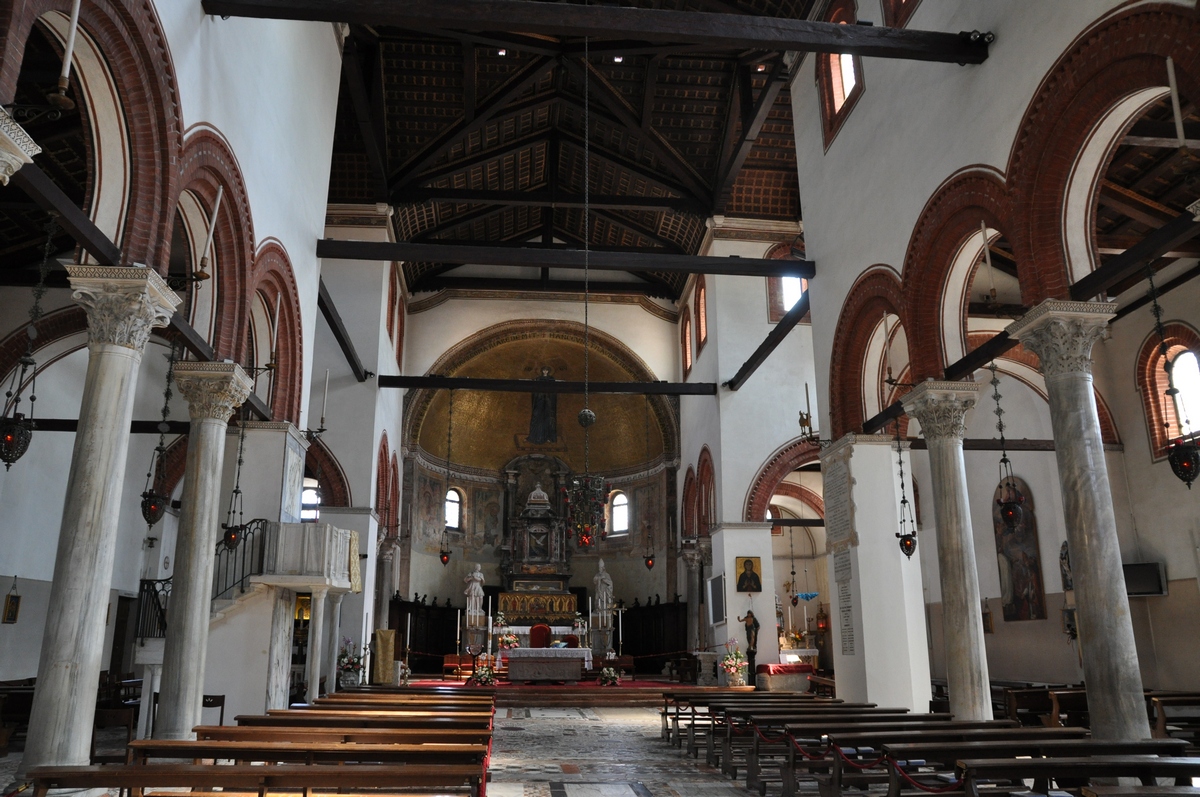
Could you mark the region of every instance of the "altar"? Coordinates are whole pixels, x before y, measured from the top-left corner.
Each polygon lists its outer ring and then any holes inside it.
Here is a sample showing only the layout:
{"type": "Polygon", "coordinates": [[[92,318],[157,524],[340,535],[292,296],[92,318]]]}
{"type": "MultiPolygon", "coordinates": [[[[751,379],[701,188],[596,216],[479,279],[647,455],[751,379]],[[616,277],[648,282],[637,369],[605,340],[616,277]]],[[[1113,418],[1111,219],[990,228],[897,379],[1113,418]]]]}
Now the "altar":
{"type": "Polygon", "coordinates": [[[592,651],[588,648],[516,648],[503,651],[501,655],[508,658],[508,677],[511,682],[536,681],[558,681],[575,682],[581,679],[583,669],[590,669],[592,665],[592,651]]]}

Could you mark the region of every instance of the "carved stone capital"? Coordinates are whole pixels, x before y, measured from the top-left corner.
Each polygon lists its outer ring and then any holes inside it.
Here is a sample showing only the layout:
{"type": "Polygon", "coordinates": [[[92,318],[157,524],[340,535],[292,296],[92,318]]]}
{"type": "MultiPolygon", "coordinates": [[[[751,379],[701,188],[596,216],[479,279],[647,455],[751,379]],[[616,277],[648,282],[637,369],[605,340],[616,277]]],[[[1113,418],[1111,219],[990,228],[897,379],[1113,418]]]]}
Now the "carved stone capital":
{"type": "Polygon", "coordinates": [[[1095,342],[1105,336],[1108,324],[1116,311],[1112,304],[1093,302],[1073,302],[1048,299],[1008,327],[1006,331],[1039,357],[1041,373],[1048,378],[1073,374],[1090,375],[1092,370],[1091,352],[1095,342]]]}
{"type": "Polygon", "coordinates": [[[682,550],[682,556],[688,570],[697,572],[702,565],[704,560],[703,551],[695,547],[687,547],[682,550]]]}
{"type": "Polygon", "coordinates": [[[238,364],[223,362],[181,362],[176,364],[174,371],[174,379],[181,393],[188,400],[190,417],[194,421],[207,418],[228,421],[235,409],[245,401],[252,389],[252,381],[238,364]]]}
{"type": "Polygon", "coordinates": [[[906,413],[920,422],[922,435],[928,440],[962,439],[965,434],[965,418],[968,411],[975,405],[980,388],[976,382],[925,381],[900,398],[906,413]]]}
{"type": "Polygon", "coordinates": [[[4,109],[0,107],[0,185],[8,185],[10,178],[23,166],[32,162],[32,157],[43,151],[16,121],[4,109]]]}
{"type": "Polygon", "coordinates": [[[141,266],[123,267],[72,265],[66,267],[73,292],[73,299],[87,311],[89,344],[114,344],[142,352],[153,328],[166,326],[181,300],[154,270],[141,266]]]}
{"type": "Polygon", "coordinates": [[[1200,200],[1198,200],[1187,206],[1187,210],[1192,213],[1194,217],[1194,221],[1200,222],[1200,200]]]}

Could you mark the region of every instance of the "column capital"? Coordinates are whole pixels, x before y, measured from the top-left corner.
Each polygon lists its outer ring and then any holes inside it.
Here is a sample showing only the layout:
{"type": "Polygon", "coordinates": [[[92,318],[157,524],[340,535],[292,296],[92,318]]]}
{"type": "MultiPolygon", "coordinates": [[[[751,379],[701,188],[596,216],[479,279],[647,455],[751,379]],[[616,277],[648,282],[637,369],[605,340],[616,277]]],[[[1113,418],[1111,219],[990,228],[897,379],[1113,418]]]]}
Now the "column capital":
{"type": "Polygon", "coordinates": [[[73,299],[87,311],[89,344],[114,344],[142,352],[153,328],[166,326],[182,299],[169,289],[160,274],[144,266],[108,266],[70,265],[66,267],[73,292],[73,299]]]}
{"type": "Polygon", "coordinates": [[[1040,358],[1040,371],[1048,378],[1071,374],[1090,375],[1092,368],[1091,353],[1094,343],[1105,335],[1108,324],[1117,310],[1111,303],[1066,301],[1047,299],[1023,317],[1009,325],[1006,330],[1010,337],[1017,339],[1040,358]]]}
{"type": "Polygon", "coordinates": [[[682,554],[685,564],[688,570],[699,570],[704,560],[703,551],[696,547],[683,548],[682,554]]]}
{"type": "Polygon", "coordinates": [[[33,157],[43,151],[21,126],[11,116],[8,112],[0,108],[0,185],[7,186],[11,177],[23,166],[32,162],[33,157]]]}
{"type": "Polygon", "coordinates": [[[965,418],[968,411],[975,406],[980,387],[976,382],[954,381],[927,381],[917,385],[900,399],[907,414],[920,422],[922,435],[928,440],[962,439],[965,435],[965,418]]]}
{"type": "Polygon", "coordinates": [[[252,388],[252,381],[239,364],[228,362],[194,362],[186,361],[175,364],[174,379],[180,391],[189,403],[189,412],[192,420],[211,418],[225,422],[230,418],[234,410],[246,400],[252,388]]]}

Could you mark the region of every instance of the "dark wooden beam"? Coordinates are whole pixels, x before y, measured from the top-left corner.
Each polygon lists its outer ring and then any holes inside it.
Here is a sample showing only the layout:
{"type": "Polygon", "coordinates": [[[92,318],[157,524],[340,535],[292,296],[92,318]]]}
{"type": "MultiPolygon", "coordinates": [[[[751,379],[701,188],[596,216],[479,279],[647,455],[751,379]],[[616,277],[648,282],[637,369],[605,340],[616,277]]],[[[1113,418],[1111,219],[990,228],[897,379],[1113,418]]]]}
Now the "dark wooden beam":
{"type": "MultiPolygon", "coordinates": [[[[1177,149],[1179,144],[1174,123],[1170,121],[1163,122],[1146,120],[1135,123],[1122,140],[1123,145],[1177,149]]],[[[1200,124],[1190,123],[1185,123],[1184,127],[1185,141],[1185,146],[1195,149],[1200,149],[1200,124]]]]}
{"type": "Polygon", "coordinates": [[[862,424],[862,430],[863,434],[873,434],[885,428],[889,422],[902,416],[905,414],[902,404],[898,400],[862,424]]]}
{"type": "Polygon", "coordinates": [[[661,236],[657,230],[651,229],[631,219],[625,218],[601,209],[591,209],[592,215],[624,230],[653,242],[668,252],[683,254],[684,250],[675,242],[661,236]]]}
{"type": "Polygon", "coordinates": [[[732,379],[725,383],[725,386],[734,391],[738,390],[763,363],[798,323],[810,310],[809,292],[805,291],[792,307],[776,325],[732,379]]]}
{"type": "Polygon", "coordinates": [[[497,379],[466,377],[380,375],[377,379],[380,388],[479,390],[493,392],[580,394],[587,392],[601,394],[668,395],[717,395],[716,383],[674,383],[663,381],[582,382],[578,381],[554,381],[531,379],[497,379]]]}
{"type": "MultiPolygon", "coordinates": [[[[1032,439],[1021,438],[1017,439],[1006,439],[1004,448],[1009,451],[1055,451],[1055,445],[1053,439],[1032,439]]],[[[998,451],[1002,448],[999,438],[965,438],[963,442],[963,450],[968,451],[998,451]]],[[[908,440],[912,450],[928,450],[927,441],[922,438],[908,440]]]]}
{"type": "MultiPolygon", "coordinates": [[[[498,191],[428,187],[414,187],[405,189],[394,196],[393,201],[397,204],[433,201],[461,204],[491,204],[515,206],[552,206],[566,208],[583,208],[585,203],[583,194],[543,189],[528,191],[498,191]]],[[[701,202],[687,197],[634,196],[604,194],[590,196],[590,206],[594,209],[623,210],[688,213],[707,216],[707,210],[701,202]]]]}
{"type": "MultiPolygon", "coordinates": [[[[472,277],[439,277],[423,278],[411,289],[413,293],[447,290],[518,291],[541,293],[572,293],[583,294],[583,282],[579,280],[568,280],[472,277]]],[[[627,295],[641,295],[660,298],[674,298],[670,290],[657,284],[629,282],[599,282],[592,280],[589,284],[589,291],[594,294],[627,295]]]]}
{"type": "Polygon", "coordinates": [[[357,381],[361,383],[367,380],[372,373],[365,370],[342,320],[325,285],[322,277],[319,282],[318,307],[329,326],[351,369],[357,381]]]}
{"type": "Polygon", "coordinates": [[[520,0],[407,0],[401,4],[391,0],[202,0],[207,14],[264,18],[388,25],[411,29],[431,28],[516,31],[555,36],[576,36],[693,43],[700,49],[733,49],[762,48],[767,50],[836,53],[965,64],[983,63],[989,53],[985,37],[961,33],[947,33],[733,14],[622,7],[608,5],[550,4],[520,0]]]}
{"type": "MultiPolygon", "coordinates": [[[[1107,255],[1119,255],[1138,243],[1142,240],[1142,236],[1124,235],[1096,235],[1096,250],[1098,254],[1107,255]]],[[[1162,254],[1163,258],[1174,259],[1200,257],[1200,241],[1193,240],[1182,243],[1173,250],[1162,254]]]]}
{"type": "MultiPolygon", "coordinates": [[[[775,62],[764,87],[753,105],[744,115],[741,135],[728,160],[715,188],[713,204],[714,211],[722,207],[728,200],[738,176],[745,162],[755,145],[769,114],[786,82],[787,72],[782,57],[775,62]]],[[[744,85],[751,85],[748,76],[744,81],[744,85]]]]}
{"type": "Polygon", "coordinates": [[[477,99],[477,73],[475,43],[465,40],[462,44],[464,66],[463,71],[464,117],[468,123],[475,118],[477,99]]]}
{"type": "Polygon", "coordinates": [[[1124,280],[1135,275],[1149,263],[1182,244],[1200,235],[1200,222],[1196,221],[1194,211],[1185,211],[1167,224],[1153,231],[1137,244],[1111,259],[1072,285],[1070,289],[1070,298],[1077,301],[1086,301],[1124,280]]]}
{"type": "MultiPolygon", "coordinates": [[[[55,432],[77,432],[78,419],[57,419],[35,418],[36,431],[55,432]]],[[[162,421],[141,421],[133,420],[131,424],[131,434],[160,434],[159,425],[162,421]]],[[[190,421],[167,421],[168,429],[166,433],[172,435],[187,435],[190,430],[190,421]]]]}
{"type": "MultiPolygon", "coordinates": [[[[550,130],[540,130],[510,141],[501,146],[478,152],[467,158],[442,164],[419,175],[407,185],[397,190],[402,192],[417,184],[439,179],[471,168],[546,141],[550,138],[550,130]]],[[[394,199],[391,204],[402,204],[394,199]]]]}
{"type": "MultiPolygon", "coordinates": [[[[584,269],[586,252],[576,249],[567,250],[541,247],[495,247],[487,245],[358,241],[323,239],[317,242],[317,256],[324,258],[377,261],[409,261],[520,267],[584,269]]],[[[668,272],[722,274],[745,276],[795,276],[811,279],[816,274],[812,261],[700,256],[672,254],[642,254],[635,252],[590,252],[589,265],[592,269],[643,272],[668,272]]]]}
{"type": "Polygon", "coordinates": [[[772,526],[787,527],[825,527],[825,522],[823,518],[768,518],[766,522],[770,522],[772,526]]]}
{"type": "MultiPolygon", "coordinates": [[[[197,360],[203,362],[212,362],[218,359],[216,353],[199,332],[179,313],[175,311],[169,323],[168,328],[178,342],[197,360]]],[[[245,402],[251,412],[261,420],[272,421],[272,411],[257,394],[251,393],[245,402]]]]}
{"type": "Polygon", "coordinates": [[[57,223],[86,251],[94,257],[100,265],[122,266],[122,251],[91,220],[45,173],[36,163],[29,163],[18,170],[10,179],[11,184],[21,189],[42,209],[55,215],[57,223]]]}
{"type": "MultiPolygon", "coordinates": [[[[1164,295],[1195,278],[1200,276],[1200,265],[1197,265],[1158,287],[1158,292],[1160,296],[1164,295]]],[[[1131,302],[1119,309],[1113,319],[1115,322],[1151,302],[1148,294],[1131,302]]]]}
{"type": "Polygon", "coordinates": [[[447,127],[415,155],[406,162],[390,181],[390,189],[393,195],[419,178],[421,171],[434,163],[459,139],[479,130],[501,112],[514,100],[540,79],[556,64],[553,58],[540,56],[520,70],[476,108],[475,114],[468,120],[461,117],[447,127]]]}
{"type": "Polygon", "coordinates": [[[1130,189],[1121,186],[1109,180],[1103,180],[1098,193],[1098,203],[1117,211],[1134,220],[1155,228],[1159,227],[1171,221],[1176,216],[1175,211],[1130,189]]]}
{"type": "Polygon", "coordinates": [[[372,186],[377,200],[386,200],[388,193],[388,182],[386,158],[373,119],[370,101],[363,71],[363,61],[359,50],[360,46],[353,36],[346,41],[343,53],[342,74],[347,86],[372,175],[372,186]]]}
{"type": "Polygon", "coordinates": [[[503,212],[508,207],[501,205],[484,205],[443,220],[439,215],[439,222],[432,227],[428,228],[413,236],[413,242],[430,241],[436,234],[450,230],[497,213],[503,212]]]}
{"type": "Polygon", "coordinates": [[[647,134],[652,127],[652,118],[656,92],[658,71],[660,66],[660,58],[656,55],[649,58],[644,76],[642,106],[640,118],[642,131],[647,134]]]}
{"type": "MultiPolygon", "coordinates": [[[[615,166],[664,189],[688,198],[709,197],[708,190],[697,195],[690,189],[661,173],[651,171],[648,167],[618,153],[592,142],[590,146],[590,157],[604,159],[615,166]]],[[[566,130],[559,130],[556,135],[564,142],[576,148],[580,152],[584,152],[584,142],[582,137],[566,130]]],[[[562,98],[561,102],[570,103],[570,99],[562,98]]]]}

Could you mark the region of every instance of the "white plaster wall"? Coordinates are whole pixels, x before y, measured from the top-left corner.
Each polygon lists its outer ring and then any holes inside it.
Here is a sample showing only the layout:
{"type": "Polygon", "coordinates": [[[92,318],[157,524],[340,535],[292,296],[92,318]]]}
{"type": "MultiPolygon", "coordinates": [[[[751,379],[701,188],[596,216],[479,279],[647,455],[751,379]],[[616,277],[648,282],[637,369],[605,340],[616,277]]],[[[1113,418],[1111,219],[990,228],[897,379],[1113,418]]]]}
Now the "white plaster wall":
{"type": "MultiPolygon", "coordinates": [[[[268,656],[271,632],[272,604],[270,588],[244,598],[244,604],[236,608],[223,619],[212,624],[210,628],[205,669],[204,694],[222,694],[226,696],[225,722],[230,725],[238,714],[262,714],[266,709],[268,656]]],[[[205,710],[202,720],[205,724],[216,724],[218,720],[217,710],[205,710]]]]}
{"type": "MultiPolygon", "coordinates": [[[[712,627],[709,635],[714,649],[723,654],[722,646],[729,640],[736,640],[741,650],[746,653],[747,640],[744,625],[737,620],[751,610],[760,624],[756,664],[777,663],[779,650],[775,619],[775,596],[777,592],[774,569],[770,565],[772,554],[772,542],[769,524],[723,523],[712,536],[713,563],[711,576],[725,573],[725,597],[727,621],[712,627]],[[762,564],[762,593],[740,593],[736,590],[738,574],[736,557],[759,556],[762,564]]],[[[722,684],[726,676],[717,667],[722,684]]]]}

